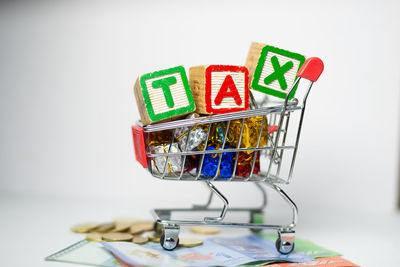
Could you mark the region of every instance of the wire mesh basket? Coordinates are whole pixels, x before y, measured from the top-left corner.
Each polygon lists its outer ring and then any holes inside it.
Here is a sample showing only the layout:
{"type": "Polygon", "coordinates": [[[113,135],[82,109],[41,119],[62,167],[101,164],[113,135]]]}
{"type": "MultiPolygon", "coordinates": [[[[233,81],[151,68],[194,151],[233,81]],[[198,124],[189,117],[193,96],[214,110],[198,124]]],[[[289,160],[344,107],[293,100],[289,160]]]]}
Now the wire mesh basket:
{"type": "Polygon", "coordinates": [[[202,181],[211,191],[208,201],[205,205],[195,205],[191,208],[185,209],[154,209],[154,216],[157,221],[156,227],[162,230],[160,242],[163,248],[167,250],[173,250],[179,243],[179,233],[180,225],[207,225],[250,228],[254,231],[265,229],[274,229],[278,231],[279,236],[276,242],[277,250],[284,254],[290,253],[294,247],[294,228],[297,222],[297,206],[281,188],[278,184],[289,184],[292,178],[308,95],[313,84],[319,77],[323,70],[323,62],[318,58],[308,58],[297,74],[297,78],[283,101],[276,103],[271,101],[268,106],[259,108],[252,97],[252,110],[221,114],[204,117],[195,117],[151,125],[143,126],[139,124],[133,128],[136,158],[150,173],[154,177],[165,180],[184,181],[202,181]],[[211,183],[215,181],[234,182],[253,182],[262,191],[263,201],[261,207],[251,208],[229,208],[230,211],[250,211],[250,223],[223,222],[229,203],[225,196],[211,183]],[[277,192],[290,206],[293,216],[291,222],[286,225],[273,225],[255,221],[255,216],[263,213],[266,202],[266,194],[263,185],[267,185],[277,192]],[[224,205],[219,216],[215,217],[206,217],[201,221],[171,220],[171,212],[176,211],[186,212],[195,211],[219,211],[209,207],[213,193],[222,200],[224,205]],[[309,85],[305,90],[302,98],[289,100],[289,96],[303,78],[309,81],[309,85]],[[190,140],[191,134],[198,134],[202,132],[201,142],[194,147],[190,140]],[[160,134],[166,138],[162,144],[152,145],[154,134],[160,134]]]}

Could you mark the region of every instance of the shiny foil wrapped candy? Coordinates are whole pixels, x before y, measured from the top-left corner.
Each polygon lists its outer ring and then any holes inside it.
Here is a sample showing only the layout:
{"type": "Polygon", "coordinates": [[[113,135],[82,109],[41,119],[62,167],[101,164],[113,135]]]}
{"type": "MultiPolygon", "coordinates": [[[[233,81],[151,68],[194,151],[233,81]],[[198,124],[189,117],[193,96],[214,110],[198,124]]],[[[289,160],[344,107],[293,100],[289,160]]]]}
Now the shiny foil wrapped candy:
{"type": "Polygon", "coordinates": [[[172,134],[172,130],[164,130],[162,131],[150,132],[149,135],[149,140],[148,146],[155,146],[165,144],[167,144],[171,142],[172,134]]]}
{"type": "Polygon", "coordinates": [[[188,136],[188,127],[183,127],[185,128],[178,128],[175,132],[175,137],[178,142],[179,146],[182,151],[189,151],[193,150],[197,148],[202,144],[203,144],[206,138],[207,138],[207,134],[202,127],[194,127],[190,132],[188,136]],[[189,135],[189,139],[188,141],[188,137],[189,135]]]}
{"type": "MultiPolygon", "coordinates": [[[[261,127],[263,116],[255,117],[246,118],[243,125],[243,130],[241,143],[239,148],[253,148],[257,146],[258,138],[261,130],[261,136],[259,146],[260,147],[266,146],[268,143],[268,127],[267,118],[265,118],[262,130],[261,127]]],[[[239,142],[240,133],[241,129],[242,121],[241,119],[239,120],[231,120],[228,132],[227,141],[229,145],[236,148],[239,142]]],[[[252,153],[252,151],[249,151],[245,153],[252,153]]]]}
{"type": "MultiPolygon", "coordinates": [[[[200,150],[202,150],[204,146],[200,146],[203,144],[207,137],[207,133],[206,132],[201,125],[197,125],[199,126],[195,126],[191,129],[189,134],[188,135],[189,129],[189,127],[185,127],[179,128],[176,129],[174,135],[178,143],[181,150],[184,151],[191,151],[197,148],[200,150]],[[189,135],[189,139],[188,141],[188,137],[189,135]]],[[[199,115],[194,113],[195,114],[191,114],[186,118],[195,118],[199,117],[199,115]]]]}
{"type": "MultiPolygon", "coordinates": [[[[240,152],[239,154],[238,152],[238,158],[236,170],[235,175],[237,176],[246,177],[250,175],[252,166],[253,164],[254,156],[255,152],[249,153],[240,152]]],[[[259,174],[260,172],[260,153],[257,153],[256,159],[254,163],[253,175],[254,174],[259,174]]]]}
{"type": "MultiPolygon", "coordinates": [[[[164,167],[166,167],[165,174],[168,175],[174,174],[175,175],[179,175],[181,171],[182,160],[182,156],[178,155],[173,155],[168,157],[168,164],[166,156],[161,156],[152,158],[152,169],[153,173],[158,174],[163,174],[164,170],[164,167]]],[[[151,146],[151,153],[162,153],[160,154],[169,153],[173,153],[180,152],[180,150],[177,143],[172,143],[170,151],[170,144],[165,144],[161,145],[151,146]]]]}
{"type": "MultiPolygon", "coordinates": [[[[217,172],[220,155],[221,154],[215,153],[205,154],[202,169],[202,174],[206,177],[213,177],[215,176],[217,172]]],[[[224,152],[223,154],[222,152],[222,157],[218,176],[221,178],[230,178],[232,175],[233,163],[233,152],[224,152]]],[[[205,150],[216,150],[216,146],[210,146],[205,150]]],[[[226,149],[231,148],[226,146],[225,146],[226,149]]]]}
{"type": "MultiPolygon", "coordinates": [[[[218,122],[212,124],[210,134],[210,143],[220,145],[222,145],[224,140],[226,129],[226,125],[228,125],[224,122],[218,122]]],[[[228,140],[225,142],[229,143],[228,140]]]]}

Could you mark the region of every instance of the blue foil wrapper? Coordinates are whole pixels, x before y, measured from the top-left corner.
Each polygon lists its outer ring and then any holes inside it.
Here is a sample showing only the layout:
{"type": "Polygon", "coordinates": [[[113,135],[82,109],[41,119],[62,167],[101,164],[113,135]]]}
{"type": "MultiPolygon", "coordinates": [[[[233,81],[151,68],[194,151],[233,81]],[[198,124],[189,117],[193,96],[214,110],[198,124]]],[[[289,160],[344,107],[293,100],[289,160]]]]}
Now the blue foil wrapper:
{"type": "MultiPolygon", "coordinates": [[[[215,154],[207,154],[204,156],[204,160],[202,168],[202,174],[206,177],[214,177],[216,174],[218,167],[219,159],[219,155],[221,155],[217,153],[215,154]]],[[[233,164],[233,152],[223,152],[222,155],[221,163],[219,173],[219,177],[222,178],[229,178],[232,176],[233,164]]],[[[205,150],[216,150],[215,146],[210,146],[205,150]]],[[[232,147],[225,146],[226,150],[227,149],[232,147]]]]}

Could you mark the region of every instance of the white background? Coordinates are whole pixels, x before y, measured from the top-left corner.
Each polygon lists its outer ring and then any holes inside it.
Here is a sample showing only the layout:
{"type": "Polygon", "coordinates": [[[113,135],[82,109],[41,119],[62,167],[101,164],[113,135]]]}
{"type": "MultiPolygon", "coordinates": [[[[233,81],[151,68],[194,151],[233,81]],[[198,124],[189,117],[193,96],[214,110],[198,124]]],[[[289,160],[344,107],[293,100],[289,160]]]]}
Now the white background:
{"type": "MultiPolygon", "coordinates": [[[[127,210],[125,216],[134,213],[135,208],[148,209],[155,207],[187,206],[192,202],[204,202],[207,191],[197,183],[164,182],[153,178],[135,161],[130,128],[139,117],[133,93],[133,85],[139,74],[179,65],[187,67],[204,64],[221,64],[244,65],[250,43],[258,41],[310,56],[319,56],[325,62],[325,71],[313,89],[309,98],[293,184],[285,187],[300,207],[300,225],[302,213],[317,219],[319,214],[362,214],[375,218],[395,214],[398,183],[399,147],[400,31],[399,2],[393,1],[192,1],[40,1],[18,2],[6,1],[0,3],[0,115],[1,131],[0,192],[4,198],[16,199],[21,196],[51,201],[55,198],[110,201],[114,203],[131,203],[132,210],[127,210]]],[[[259,202],[253,185],[242,184],[223,185],[221,189],[232,199],[232,204],[253,205],[259,202]]],[[[37,206],[36,210],[44,216],[52,213],[37,206]]],[[[361,257],[346,254],[347,258],[361,261],[361,257]]],[[[110,218],[120,215],[110,213],[103,215],[110,218]]],[[[330,247],[340,252],[341,247],[330,247]]]]}

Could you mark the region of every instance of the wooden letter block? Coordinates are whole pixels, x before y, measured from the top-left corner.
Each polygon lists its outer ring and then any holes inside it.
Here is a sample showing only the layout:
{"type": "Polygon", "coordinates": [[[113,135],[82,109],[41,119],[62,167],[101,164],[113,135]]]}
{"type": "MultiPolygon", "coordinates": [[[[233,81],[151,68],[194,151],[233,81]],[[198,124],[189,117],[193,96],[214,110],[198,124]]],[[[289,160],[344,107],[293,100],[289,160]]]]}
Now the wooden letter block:
{"type": "Polygon", "coordinates": [[[245,110],[249,109],[249,90],[248,71],[246,67],[242,66],[216,65],[209,65],[205,66],[201,66],[191,67],[189,71],[190,86],[191,86],[194,99],[196,103],[196,112],[202,114],[217,114],[245,110]]]}
{"type": "MultiPolygon", "coordinates": [[[[296,74],[304,62],[306,58],[302,55],[267,45],[262,50],[256,67],[251,85],[252,89],[277,97],[285,99],[293,84],[296,78],[296,74]]],[[[294,89],[289,97],[289,100],[293,98],[297,88],[294,89]]]]}
{"type": "Polygon", "coordinates": [[[192,95],[185,70],[182,66],[172,68],[145,74],[138,77],[134,87],[134,91],[141,118],[143,125],[153,124],[152,123],[170,120],[194,111],[196,107],[192,95]]]}
{"type": "Polygon", "coordinates": [[[262,48],[266,46],[266,44],[254,42],[252,42],[249,50],[245,65],[248,69],[249,73],[249,80],[250,84],[251,84],[256,67],[261,54],[262,48]]]}

